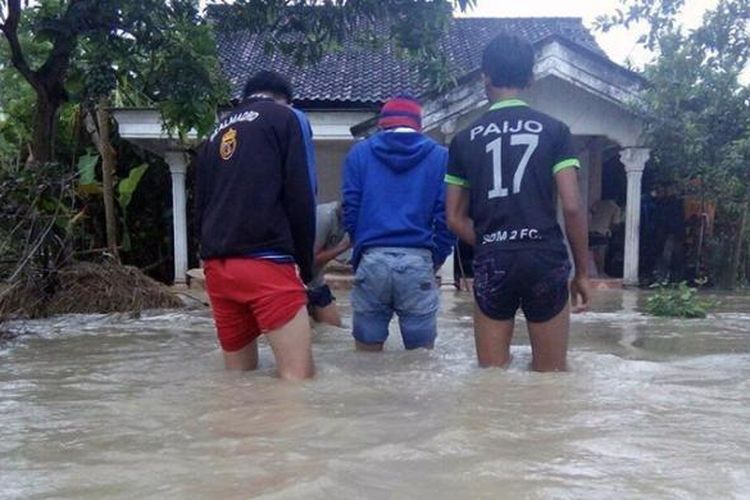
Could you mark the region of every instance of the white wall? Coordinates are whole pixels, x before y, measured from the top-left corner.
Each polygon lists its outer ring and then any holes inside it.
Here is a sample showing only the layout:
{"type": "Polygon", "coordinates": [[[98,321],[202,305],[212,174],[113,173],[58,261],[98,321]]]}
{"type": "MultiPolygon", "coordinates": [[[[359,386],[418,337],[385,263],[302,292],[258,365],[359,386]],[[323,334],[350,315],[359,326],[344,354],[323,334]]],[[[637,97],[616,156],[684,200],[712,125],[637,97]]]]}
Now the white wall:
{"type": "Polygon", "coordinates": [[[318,203],[324,203],[337,200],[340,200],[340,191],[341,175],[344,158],[351,147],[354,143],[353,139],[352,141],[315,141],[318,182],[318,203]]]}
{"type": "Polygon", "coordinates": [[[633,114],[619,106],[591,94],[582,89],[555,77],[548,77],[536,82],[523,96],[535,108],[556,118],[566,123],[574,135],[605,136],[617,143],[622,147],[628,147],[640,145],[641,123],[633,114]]]}

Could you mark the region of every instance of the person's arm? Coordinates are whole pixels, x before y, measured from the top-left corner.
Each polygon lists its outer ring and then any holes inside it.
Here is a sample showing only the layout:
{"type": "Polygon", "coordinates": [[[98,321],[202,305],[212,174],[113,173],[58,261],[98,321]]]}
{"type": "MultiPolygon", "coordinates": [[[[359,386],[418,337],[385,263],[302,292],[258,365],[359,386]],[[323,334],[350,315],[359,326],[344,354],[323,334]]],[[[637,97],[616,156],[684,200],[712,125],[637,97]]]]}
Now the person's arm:
{"type": "Polygon", "coordinates": [[[463,241],[472,247],[476,247],[476,235],[473,221],[469,216],[470,210],[470,184],[461,153],[461,136],[459,135],[452,140],[449,149],[447,172],[445,177],[446,189],[446,215],[448,228],[463,241]]]}
{"type": "Polygon", "coordinates": [[[469,216],[470,194],[469,190],[463,187],[455,185],[447,185],[446,206],[447,225],[461,240],[472,247],[476,247],[476,235],[473,222],[469,216]]]}
{"type": "Polygon", "coordinates": [[[361,202],[362,191],[359,167],[356,156],[356,146],[350,151],[345,160],[342,180],[343,218],[344,226],[352,241],[356,243],[357,233],[357,227],[361,202]]]}
{"type": "Polygon", "coordinates": [[[446,214],[446,187],[441,181],[438,194],[433,212],[433,239],[435,246],[434,264],[436,269],[440,268],[451,253],[456,242],[456,237],[448,228],[446,214]]]}
{"type": "Polygon", "coordinates": [[[587,211],[582,202],[579,188],[577,171],[580,167],[580,163],[575,153],[569,128],[563,125],[559,130],[555,153],[555,162],[552,169],[561,203],[565,225],[565,231],[573,256],[575,268],[575,274],[570,286],[571,298],[574,312],[581,312],[588,309],[591,294],[588,277],[588,220],[587,211]]]}
{"type": "Polygon", "coordinates": [[[575,268],[575,274],[570,286],[572,303],[574,312],[581,312],[588,309],[591,295],[588,274],[588,225],[586,211],[583,207],[579,189],[577,172],[575,168],[567,168],[556,172],[555,177],[558,192],[562,205],[563,215],[565,223],[565,231],[572,251],[575,268]]]}
{"type": "Polygon", "coordinates": [[[351,248],[351,242],[349,236],[347,235],[336,245],[329,249],[316,249],[315,254],[315,266],[316,268],[324,266],[326,264],[351,248]]]}
{"type": "Polygon", "coordinates": [[[313,272],[315,232],[315,205],[314,196],[304,139],[299,121],[295,115],[290,112],[286,125],[286,135],[288,141],[284,163],[284,190],[283,201],[289,222],[294,244],[295,260],[299,267],[302,280],[306,283],[312,280],[313,272]]]}

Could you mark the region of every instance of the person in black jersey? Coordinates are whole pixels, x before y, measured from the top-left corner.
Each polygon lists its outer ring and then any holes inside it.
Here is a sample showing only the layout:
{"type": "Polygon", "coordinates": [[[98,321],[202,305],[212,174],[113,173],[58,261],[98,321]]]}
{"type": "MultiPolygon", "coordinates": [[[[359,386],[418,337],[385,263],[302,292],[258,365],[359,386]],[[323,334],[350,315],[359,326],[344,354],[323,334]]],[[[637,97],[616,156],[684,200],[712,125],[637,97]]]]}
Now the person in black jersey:
{"type": "Polygon", "coordinates": [[[448,185],[446,211],[449,227],[465,242],[474,247],[475,336],[478,359],[481,366],[506,366],[510,361],[510,345],[517,308],[521,307],[527,319],[533,354],[532,368],[537,371],[561,371],[566,369],[570,313],[569,299],[572,294],[574,312],[584,311],[588,306],[590,295],[586,264],[588,244],[586,209],[582,206],[577,177],[579,163],[572,148],[570,132],[565,124],[531,108],[518,97],[533,79],[534,50],[528,42],[515,36],[501,34],[484,49],[482,67],[486,92],[491,105],[489,111],[455,137],[450,146],[446,181],[448,185]],[[572,282],[568,283],[571,269],[562,231],[557,221],[556,191],[561,201],[567,234],[576,270],[572,282]]]}

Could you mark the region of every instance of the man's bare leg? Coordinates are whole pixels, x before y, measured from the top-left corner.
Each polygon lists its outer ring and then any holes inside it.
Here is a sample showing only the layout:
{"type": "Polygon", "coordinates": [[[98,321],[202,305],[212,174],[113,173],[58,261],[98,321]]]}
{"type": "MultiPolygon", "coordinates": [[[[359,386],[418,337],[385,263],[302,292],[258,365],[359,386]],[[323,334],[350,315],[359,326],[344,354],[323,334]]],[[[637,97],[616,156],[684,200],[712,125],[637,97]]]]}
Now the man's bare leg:
{"type": "Polygon", "coordinates": [[[226,370],[247,371],[256,370],[258,363],[258,352],[257,339],[238,351],[230,352],[223,351],[225,366],[226,370]]]}
{"type": "Polygon", "coordinates": [[[488,317],[479,308],[475,303],[474,310],[474,327],[476,348],[478,360],[480,367],[507,367],[512,359],[510,352],[510,345],[512,338],[514,326],[514,319],[503,321],[494,320],[488,317]]]}
{"type": "Polygon", "coordinates": [[[596,247],[593,251],[596,270],[598,278],[602,279],[607,278],[605,271],[605,267],[606,247],[596,247]]]}
{"type": "Polygon", "coordinates": [[[540,323],[528,322],[528,327],[532,350],[532,369],[539,372],[566,371],[566,364],[570,323],[570,306],[566,305],[563,311],[548,322],[540,323]]]}
{"type": "Polygon", "coordinates": [[[366,344],[355,340],[355,350],[362,352],[378,352],[383,351],[384,343],[370,344],[366,344]]]}
{"type": "Polygon", "coordinates": [[[279,377],[286,380],[300,380],[314,377],[314,365],[312,355],[312,335],[306,307],[302,307],[291,321],[279,329],[271,331],[266,334],[274,355],[279,377]]]}
{"type": "Polygon", "coordinates": [[[343,326],[340,314],[336,305],[334,302],[325,307],[313,307],[313,319],[317,322],[339,327],[343,326]]]}

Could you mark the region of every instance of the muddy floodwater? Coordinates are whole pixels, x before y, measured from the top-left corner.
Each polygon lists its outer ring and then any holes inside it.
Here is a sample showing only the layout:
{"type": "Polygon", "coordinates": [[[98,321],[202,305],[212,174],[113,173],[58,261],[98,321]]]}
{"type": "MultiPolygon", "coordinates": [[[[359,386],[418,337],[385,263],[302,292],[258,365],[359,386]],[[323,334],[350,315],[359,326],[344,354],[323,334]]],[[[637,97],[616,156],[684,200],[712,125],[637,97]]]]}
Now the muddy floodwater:
{"type": "MultiPolygon", "coordinates": [[[[523,322],[516,335],[513,365],[506,371],[476,368],[468,297],[444,292],[439,337],[435,351],[403,352],[395,324],[384,355],[354,353],[348,330],[318,328],[314,347],[319,376],[312,382],[295,386],[272,378],[272,356],[267,344],[261,347],[261,371],[254,374],[224,373],[208,311],[153,312],[136,319],[125,316],[68,316],[14,326],[31,332],[0,347],[0,498],[155,498],[164,499],[211,498],[325,499],[392,498],[426,499],[521,498],[750,498],[750,297],[722,297],[718,311],[706,320],[649,319],[637,311],[644,299],[633,292],[599,292],[594,311],[573,319],[569,374],[529,374],[530,351],[523,322]]],[[[348,298],[339,301],[348,315],[348,298]]]]}

